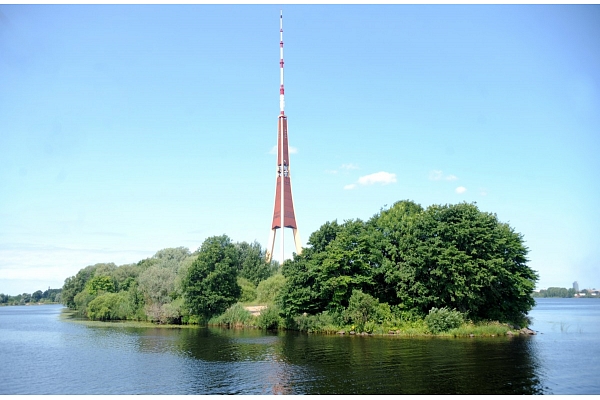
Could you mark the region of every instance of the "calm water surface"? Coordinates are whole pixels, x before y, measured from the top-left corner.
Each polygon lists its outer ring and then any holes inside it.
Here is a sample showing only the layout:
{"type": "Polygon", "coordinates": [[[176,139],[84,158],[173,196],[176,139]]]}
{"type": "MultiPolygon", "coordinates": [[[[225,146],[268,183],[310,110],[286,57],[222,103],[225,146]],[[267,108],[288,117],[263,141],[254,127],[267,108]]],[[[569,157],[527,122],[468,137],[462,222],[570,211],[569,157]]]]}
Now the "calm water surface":
{"type": "Polygon", "coordinates": [[[600,365],[596,359],[600,352],[600,299],[540,299],[530,314],[534,321],[532,327],[541,333],[531,337],[466,338],[462,339],[332,336],[291,333],[264,333],[258,330],[233,330],[209,328],[175,328],[133,327],[120,323],[87,323],[68,321],[61,317],[62,305],[0,307],[0,394],[362,394],[600,394],[600,365]]]}

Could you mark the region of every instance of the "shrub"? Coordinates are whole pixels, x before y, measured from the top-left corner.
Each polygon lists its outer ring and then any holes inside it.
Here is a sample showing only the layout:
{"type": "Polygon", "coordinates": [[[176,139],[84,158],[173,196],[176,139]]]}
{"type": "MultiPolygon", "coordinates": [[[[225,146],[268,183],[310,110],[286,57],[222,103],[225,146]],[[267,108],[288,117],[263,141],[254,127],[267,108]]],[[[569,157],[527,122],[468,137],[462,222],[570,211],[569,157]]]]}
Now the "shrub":
{"type": "Polygon", "coordinates": [[[252,321],[253,317],[251,313],[247,310],[246,310],[242,304],[238,302],[233,305],[227,309],[224,313],[216,317],[212,317],[208,322],[209,324],[214,325],[241,326],[248,325],[252,321]]]}
{"type": "Polygon", "coordinates": [[[117,320],[126,319],[130,309],[126,292],[117,293],[106,293],[102,294],[91,301],[89,303],[87,307],[87,315],[89,319],[106,321],[109,320],[117,320]]]}
{"type": "Polygon", "coordinates": [[[249,280],[245,278],[237,276],[237,282],[241,289],[241,294],[239,300],[240,302],[245,303],[253,302],[257,296],[257,291],[253,283],[249,280]]]}
{"type": "Polygon", "coordinates": [[[279,314],[279,308],[276,306],[269,306],[261,311],[260,315],[257,317],[256,324],[259,328],[264,329],[277,329],[282,323],[282,319],[279,314]]]}
{"type": "Polygon", "coordinates": [[[85,287],[83,290],[75,295],[73,301],[75,305],[78,315],[83,316],[87,316],[87,310],[88,304],[96,297],[90,293],[85,287]]]}
{"type": "Polygon", "coordinates": [[[281,274],[277,274],[272,276],[265,280],[260,282],[257,287],[257,301],[259,304],[272,303],[274,302],[276,297],[285,283],[285,277],[281,274]]]}
{"type": "Polygon", "coordinates": [[[369,326],[372,332],[376,322],[380,324],[391,319],[392,315],[389,305],[386,303],[381,303],[375,298],[368,294],[366,294],[359,290],[354,290],[349,300],[349,304],[347,308],[344,312],[346,319],[356,325],[358,330],[365,331],[366,323],[371,322],[369,326]]]}
{"type": "Polygon", "coordinates": [[[450,310],[444,307],[439,309],[434,307],[429,312],[424,321],[427,328],[431,333],[435,334],[459,327],[464,321],[463,315],[458,311],[454,310],[450,310]]]}
{"type": "Polygon", "coordinates": [[[321,313],[314,315],[303,314],[295,316],[288,324],[285,328],[297,330],[310,333],[336,333],[339,329],[336,323],[336,319],[338,316],[334,313],[325,311],[321,313]]]}

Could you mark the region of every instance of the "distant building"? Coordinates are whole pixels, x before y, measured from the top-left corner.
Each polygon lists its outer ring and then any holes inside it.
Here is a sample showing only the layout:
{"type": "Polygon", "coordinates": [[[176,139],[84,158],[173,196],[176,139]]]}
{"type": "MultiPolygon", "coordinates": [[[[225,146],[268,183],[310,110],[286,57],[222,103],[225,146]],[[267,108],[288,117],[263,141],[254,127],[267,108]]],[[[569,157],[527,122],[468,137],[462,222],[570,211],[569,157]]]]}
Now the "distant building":
{"type": "Polygon", "coordinates": [[[577,281],[574,281],[573,284],[573,288],[577,294],[579,291],[579,286],[577,281]]]}

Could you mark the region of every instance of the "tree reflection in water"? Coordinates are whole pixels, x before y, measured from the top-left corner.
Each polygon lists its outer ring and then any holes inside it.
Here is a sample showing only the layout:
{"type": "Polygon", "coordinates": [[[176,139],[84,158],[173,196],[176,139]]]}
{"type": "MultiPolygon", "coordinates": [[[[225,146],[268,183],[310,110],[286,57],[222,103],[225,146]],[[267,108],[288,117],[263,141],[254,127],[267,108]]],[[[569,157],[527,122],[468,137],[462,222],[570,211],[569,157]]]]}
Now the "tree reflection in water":
{"type": "Polygon", "coordinates": [[[541,394],[546,392],[540,382],[535,348],[530,337],[459,338],[434,338],[376,337],[309,335],[293,332],[267,333],[250,329],[244,330],[205,328],[181,330],[177,342],[178,351],[196,361],[192,367],[195,378],[195,393],[330,394],[541,394]]]}

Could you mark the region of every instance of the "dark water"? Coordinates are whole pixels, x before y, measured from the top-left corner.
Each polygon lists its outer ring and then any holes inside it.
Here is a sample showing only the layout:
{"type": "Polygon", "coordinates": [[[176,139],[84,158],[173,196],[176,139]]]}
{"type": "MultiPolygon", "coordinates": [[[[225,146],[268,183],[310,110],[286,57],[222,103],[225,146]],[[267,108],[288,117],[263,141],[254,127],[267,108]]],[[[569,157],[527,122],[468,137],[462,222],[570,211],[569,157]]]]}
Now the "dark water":
{"type": "Polygon", "coordinates": [[[596,358],[600,353],[600,299],[541,299],[530,314],[534,319],[533,329],[544,332],[533,337],[452,339],[330,336],[289,333],[266,334],[258,330],[235,330],[204,328],[171,329],[148,327],[131,327],[117,323],[79,323],[60,319],[62,306],[0,307],[0,394],[367,394],[600,394],[600,368],[596,358]]]}

